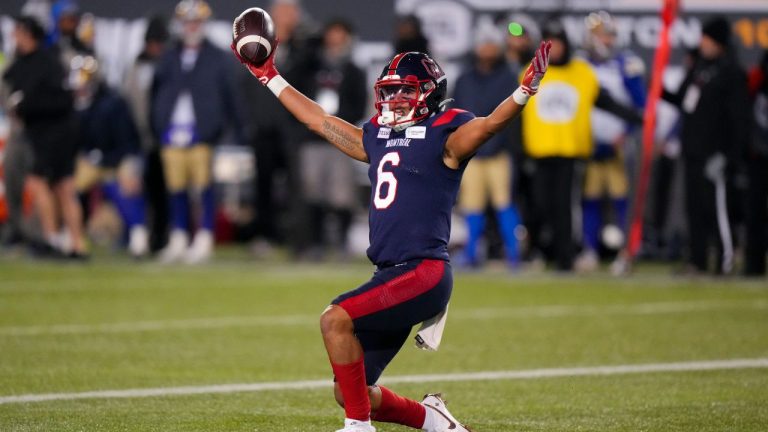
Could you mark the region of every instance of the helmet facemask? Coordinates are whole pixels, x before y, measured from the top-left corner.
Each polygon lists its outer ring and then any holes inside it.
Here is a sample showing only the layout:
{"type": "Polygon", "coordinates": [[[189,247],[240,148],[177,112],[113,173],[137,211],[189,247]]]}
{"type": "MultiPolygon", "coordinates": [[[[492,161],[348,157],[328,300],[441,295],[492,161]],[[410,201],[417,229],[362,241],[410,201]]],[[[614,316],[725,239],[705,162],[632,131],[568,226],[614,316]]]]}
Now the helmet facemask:
{"type": "Polygon", "coordinates": [[[401,131],[426,118],[431,114],[427,102],[428,96],[435,90],[436,86],[432,80],[419,80],[414,76],[410,75],[404,78],[397,75],[390,75],[382,78],[375,85],[376,101],[375,105],[379,113],[378,121],[381,125],[390,127],[397,131],[401,131]]]}

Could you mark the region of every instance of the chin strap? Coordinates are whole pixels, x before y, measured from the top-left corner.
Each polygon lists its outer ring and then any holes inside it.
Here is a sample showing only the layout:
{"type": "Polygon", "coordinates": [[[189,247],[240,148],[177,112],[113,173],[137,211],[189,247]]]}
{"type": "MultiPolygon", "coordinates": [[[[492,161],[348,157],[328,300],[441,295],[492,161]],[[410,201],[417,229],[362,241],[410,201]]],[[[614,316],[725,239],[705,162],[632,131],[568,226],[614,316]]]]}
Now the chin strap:
{"type": "MultiPolygon", "coordinates": [[[[383,126],[391,127],[394,131],[399,132],[415,124],[414,120],[409,121],[390,126],[390,124],[397,121],[395,112],[390,110],[382,111],[377,119],[378,123],[383,126]]],[[[416,109],[412,109],[408,116],[413,117],[414,111],[416,109]]]]}
{"type": "Polygon", "coordinates": [[[395,116],[394,112],[390,111],[382,111],[377,120],[380,125],[387,125],[394,122],[395,120],[395,116]]]}

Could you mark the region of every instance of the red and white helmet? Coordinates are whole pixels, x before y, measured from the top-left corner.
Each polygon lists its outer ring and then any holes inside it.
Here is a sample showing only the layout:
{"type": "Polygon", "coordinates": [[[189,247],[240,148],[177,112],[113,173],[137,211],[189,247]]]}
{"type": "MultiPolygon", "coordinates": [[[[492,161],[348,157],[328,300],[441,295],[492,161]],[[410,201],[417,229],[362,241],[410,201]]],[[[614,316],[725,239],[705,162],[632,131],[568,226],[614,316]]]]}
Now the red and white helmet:
{"type": "Polygon", "coordinates": [[[443,110],[446,102],[447,88],[447,82],[444,72],[436,62],[426,54],[419,52],[405,52],[397,55],[385,66],[374,86],[376,98],[375,106],[379,114],[378,120],[379,124],[391,127],[397,131],[402,130],[427,118],[433,114],[443,110]],[[394,105],[408,103],[411,109],[406,115],[397,115],[394,110],[394,105]]]}

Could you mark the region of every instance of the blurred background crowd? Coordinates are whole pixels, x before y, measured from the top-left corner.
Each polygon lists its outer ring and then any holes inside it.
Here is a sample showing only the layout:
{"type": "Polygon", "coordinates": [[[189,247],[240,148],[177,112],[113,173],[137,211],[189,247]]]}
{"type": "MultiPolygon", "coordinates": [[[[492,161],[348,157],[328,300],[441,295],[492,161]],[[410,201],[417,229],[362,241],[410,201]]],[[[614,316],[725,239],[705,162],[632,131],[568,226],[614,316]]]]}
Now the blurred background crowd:
{"type": "MultiPolygon", "coordinates": [[[[148,6],[144,17],[100,17],[75,0],[29,0],[0,11],[0,251],[34,258],[86,261],[105,250],[168,263],[200,264],[213,258],[217,245],[230,243],[246,249],[258,259],[283,251],[294,260],[333,261],[363,256],[367,245],[367,207],[371,195],[365,165],[352,161],[303,128],[228,52],[233,12],[199,0],[148,6]]],[[[560,272],[591,272],[605,265],[618,275],[627,269],[624,252],[640,171],[640,137],[659,25],[660,2],[631,2],[627,8],[586,9],[563,0],[519,7],[478,0],[473,9],[459,1],[383,2],[390,12],[378,20],[324,1],[321,19],[298,0],[272,0],[236,7],[264,7],[274,19],[280,44],[275,64],[288,81],[333,114],[360,125],[374,114],[370,93],[375,79],[387,60],[398,51],[429,52],[447,70],[453,106],[485,116],[516,89],[519,75],[541,39],[553,40],[550,69],[540,91],[514,125],[490,140],[472,160],[464,176],[453,225],[451,250],[456,267],[474,270],[492,264],[518,271],[541,267],[560,272]]],[[[768,8],[758,1],[742,0],[742,9],[720,11],[709,7],[687,16],[686,4],[708,4],[706,0],[684,2],[673,32],[673,65],[665,70],[663,101],[659,108],[647,205],[639,218],[644,230],[639,258],[679,263],[681,273],[765,275],[768,219],[768,8]]]]}

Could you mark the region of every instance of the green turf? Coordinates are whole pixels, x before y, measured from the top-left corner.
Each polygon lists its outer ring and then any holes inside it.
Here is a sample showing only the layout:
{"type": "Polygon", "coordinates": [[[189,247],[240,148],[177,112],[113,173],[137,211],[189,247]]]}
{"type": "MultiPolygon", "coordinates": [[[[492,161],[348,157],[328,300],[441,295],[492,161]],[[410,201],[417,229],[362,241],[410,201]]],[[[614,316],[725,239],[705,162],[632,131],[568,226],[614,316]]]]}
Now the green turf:
{"type": "MultiPolygon", "coordinates": [[[[296,265],[280,261],[252,262],[237,254],[201,268],[169,267],[101,257],[86,265],[23,262],[17,259],[0,260],[0,396],[204,385],[326,379],[330,375],[317,324],[318,315],[334,296],[367,280],[371,267],[360,263],[337,265],[296,265]]],[[[458,273],[443,345],[438,353],[420,352],[408,344],[386,372],[386,376],[740,359],[768,358],[768,282],[721,279],[673,279],[665,267],[644,267],[631,279],[615,279],[605,275],[566,278],[538,274],[458,273]]],[[[427,391],[444,391],[456,416],[481,431],[764,431],[768,424],[768,369],[747,369],[511,380],[392,384],[394,389],[416,399],[427,391]]],[[[343,415],[326,389],[313,389],[117,399],[96,399],[0,404],[0,431],[336,431],[343,415]]],[[[406,431],[403,427],[379,424],[379,431],[406,431]]]]}

